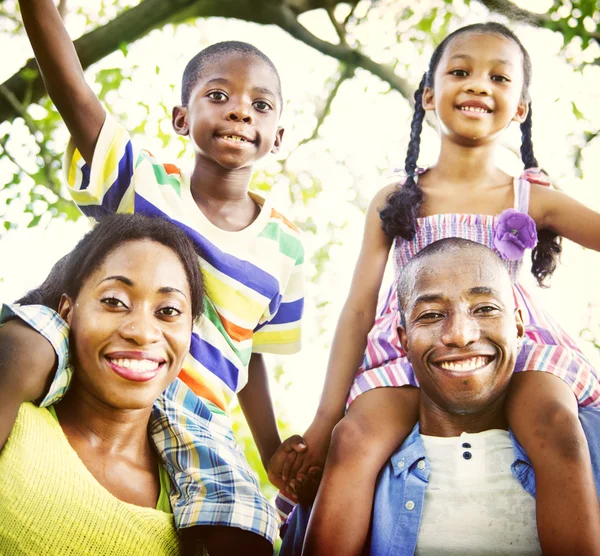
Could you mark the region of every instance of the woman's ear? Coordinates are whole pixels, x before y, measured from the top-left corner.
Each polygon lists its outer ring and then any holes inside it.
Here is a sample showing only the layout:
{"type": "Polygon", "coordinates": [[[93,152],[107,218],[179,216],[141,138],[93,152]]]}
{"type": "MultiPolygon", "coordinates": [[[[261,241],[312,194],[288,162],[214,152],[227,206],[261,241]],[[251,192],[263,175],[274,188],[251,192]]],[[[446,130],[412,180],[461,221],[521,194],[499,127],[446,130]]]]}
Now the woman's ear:
{"type": "Polygon", "coordinates": [[[427,85],[424,89],[422,97],[422,104],[425,111],[435,111],[435,99],[434,92],[432,88],[427,85]]]}
{"type": "Polygon", "coordinates": [[[70,298],[70,297],[65,294],[62,294],[59,304],[58,308],[58,312],[61,317],[69,326],[71,325],[72,315],[74,304],[70,298]]]}

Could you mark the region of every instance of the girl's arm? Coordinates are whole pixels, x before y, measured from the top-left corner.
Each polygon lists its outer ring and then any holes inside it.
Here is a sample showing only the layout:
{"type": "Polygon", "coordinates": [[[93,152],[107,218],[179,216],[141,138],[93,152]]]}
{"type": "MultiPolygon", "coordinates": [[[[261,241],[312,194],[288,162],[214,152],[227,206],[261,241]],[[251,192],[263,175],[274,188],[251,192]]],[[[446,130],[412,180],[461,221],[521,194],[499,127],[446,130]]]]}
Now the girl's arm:
{"type": "Polygon", "coordinates": [[[564,237],[584,247],[600,251],[600,213],[594,211],[560,191],[536,184],[531,184],[530,203],[531,207],[530,212],[539,229],[547,228],[564,237]]]}
{"type": "Polygon", "coordinates": [[[333,428],[343,416],[346,402],[353,379],[363,358],[367,342],[367,336],[375,320],[378,296],[393,238],[385,235],[382,229],[379,212],[385,205],[388,197],[397,187],[393,185],[381,189],[373,199],[368,209],[362,246],[355,269],[348,297],[339,318],[332,346],[323,390],[315,418],[304,436],[308,447],[309,457],[308,466],[324,462],[333,428]]]}
{"type": "Polygon", "coordinates": [[[36,400],[42,397],[47,390],[56,367],[57,357],[52,345],[39,333],[19,319],[13,319],[0,327],[0,451],[4,446],[12,430],[20,406],[23,402],[36,400]]]}
{"type": "Polygon", "coordinates": [[[24,25],[30,41],[48,93],[62,117],[73,138],[74,143],[87,163],[91,165],[95,146],[105,119],[106,113],[99,100],[87,83],[74,46],[65,28],[61,17],[52,0],[19,0],[24,25]]]}

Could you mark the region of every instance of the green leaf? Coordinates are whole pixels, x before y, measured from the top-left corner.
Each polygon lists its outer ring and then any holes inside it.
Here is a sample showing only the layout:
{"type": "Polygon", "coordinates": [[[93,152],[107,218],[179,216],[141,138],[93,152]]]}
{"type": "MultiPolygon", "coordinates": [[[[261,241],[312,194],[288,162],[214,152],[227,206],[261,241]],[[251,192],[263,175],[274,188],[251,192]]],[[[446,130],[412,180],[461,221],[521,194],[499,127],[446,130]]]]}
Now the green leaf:
{"type": "Polygon", "coordinates": [[[578,109],[574,101],[571,102],[572,106],[572,111],[577,120],[580,120],[585,118],[584,114],[578,109]]]}

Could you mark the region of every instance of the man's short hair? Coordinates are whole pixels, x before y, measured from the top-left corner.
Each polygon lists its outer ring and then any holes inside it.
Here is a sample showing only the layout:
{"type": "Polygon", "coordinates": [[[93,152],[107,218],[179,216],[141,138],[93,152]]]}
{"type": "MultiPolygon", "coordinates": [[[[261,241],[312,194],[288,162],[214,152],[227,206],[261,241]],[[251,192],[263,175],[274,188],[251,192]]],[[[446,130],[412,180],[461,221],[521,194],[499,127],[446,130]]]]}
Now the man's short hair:
{"type": "Polygon", "coordinates": [[[239,41],[224,41],[212,45],[204,49],[194,56],[188,63],[184,71],[182,79],[182,86],[181,101],[183,106],[187,106],[192,92],[207,64],[214,62],[228,55],[235,54],[258,58],[266,64],[273,72],[277,81],[277,91],[275,91],[282,105],[282,99],[281,82],[279,74],[274,64],[263,52],[254,46],[248,43],[239,41]]]}
{"type": "Polygon", "coordinates": [[[417,253],[405,266],[402,270],[399,277],[397,291],[400,316],[400,324],[405,326],[405,312],[406,306],[410,293],[414,290],[415,282],[415,278],[418,272],[422,267],[425,260],[434,255],[444,253],[455,253],[458,251],[470,251],[474,253],[479,253],[480,258],[487,258],[491,264],[495,264],[502,268],[504,272],[508,272],[504,263],[500,257],[493,251],[486,246],[480,243],[456,237],[452,237],[439,240],[430,244],[417,253]]]}

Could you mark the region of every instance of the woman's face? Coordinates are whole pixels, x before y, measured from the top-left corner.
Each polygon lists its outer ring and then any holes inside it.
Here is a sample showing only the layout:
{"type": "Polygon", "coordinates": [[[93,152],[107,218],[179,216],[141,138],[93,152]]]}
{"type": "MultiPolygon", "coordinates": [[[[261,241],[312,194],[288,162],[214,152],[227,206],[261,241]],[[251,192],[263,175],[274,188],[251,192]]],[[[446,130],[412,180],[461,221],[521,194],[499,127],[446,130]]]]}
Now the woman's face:
{"type": "Polygon", "coordinates": [[[110,253],[100,267],[88,277],[74,301],[64,296],[59,311],[71,327],[71,354],[74,363],[76,383],[100,402],[118,409],[139,409],[149,407],[179,373],[190,343],[192,323],[190,287],[182,264],[178,256],[168,247],[150,240],[125,242],[110,253]]]}

